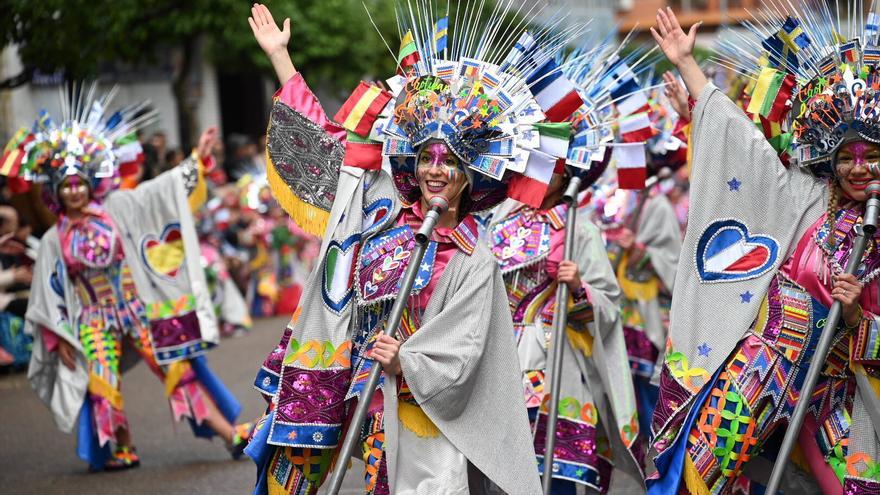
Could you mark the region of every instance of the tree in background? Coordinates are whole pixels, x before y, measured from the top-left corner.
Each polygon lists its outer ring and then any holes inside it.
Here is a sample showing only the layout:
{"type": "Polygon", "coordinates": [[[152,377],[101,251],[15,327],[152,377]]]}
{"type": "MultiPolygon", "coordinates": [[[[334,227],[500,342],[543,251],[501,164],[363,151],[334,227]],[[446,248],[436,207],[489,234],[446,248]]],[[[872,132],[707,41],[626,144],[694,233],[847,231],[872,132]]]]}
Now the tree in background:
{"type": "MultiPolygon", "coordinates": [[[[241,0],[4,0],[0,22],[0,44],[16,44],[24,67],[22,72],[0,82],[0,90],[29,83],[35,70],[50,73],[60,71],[68,81],[97,78],[103,68],[125,64],[137,67],[148,67],[172,54],[172,84],[181,125],[181,144],[186,150],[198,135],[199,124],[196,117],[198,77],[201,53],[206,53],[217,66],[244,72],[258,70],[269,73],[269,66],[254,40],[247,22],[251,4],[241,0]]],[[[293,40],[297,67],[324,87],[336,92],[354,87],[360,78],[393,73],[394,65],[391,55],[379,36],[369,24],[362,2],[350,0],[276,0],[266,2],[281,22],[286,16],[292,19],[293,40]]],[[[393,0],[363,0],[379,28],[395,50],[398,38],[393,11],[393,0]]]]}

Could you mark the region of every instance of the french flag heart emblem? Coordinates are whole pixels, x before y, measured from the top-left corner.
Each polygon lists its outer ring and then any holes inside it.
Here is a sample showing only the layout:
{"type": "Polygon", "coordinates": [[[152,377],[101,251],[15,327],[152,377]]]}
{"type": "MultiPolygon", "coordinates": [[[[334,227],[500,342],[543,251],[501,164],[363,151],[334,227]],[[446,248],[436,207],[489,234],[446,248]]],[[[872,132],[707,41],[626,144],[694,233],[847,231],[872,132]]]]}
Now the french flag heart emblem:
{"type": "Polygon", "coordinates": [[[777,241],[769,236],[751,235],[747,227],[737,220],[726,219],[713,222],[708,226],[701,236],[697,244],[696,263],[700,279],[705,282],[731,282],[755,278],[765,273],[775,265],[779,250],[777,241]]]}

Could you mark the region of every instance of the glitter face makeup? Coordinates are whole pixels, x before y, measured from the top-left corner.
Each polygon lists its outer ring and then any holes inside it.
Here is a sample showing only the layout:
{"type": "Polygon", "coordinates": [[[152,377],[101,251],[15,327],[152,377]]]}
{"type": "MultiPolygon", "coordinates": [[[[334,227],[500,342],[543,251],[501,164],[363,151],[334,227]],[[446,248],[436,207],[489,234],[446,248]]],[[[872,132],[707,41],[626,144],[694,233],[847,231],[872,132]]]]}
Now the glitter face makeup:
{"type": "MultiPolygon", "coordinates": [[[[449,149],[444,143],[440,142],[427,143],[420,151],[416,163],[416,172],[423,199],[427,199],[434,196],[440,195],[446,198],[451,203],[457,203],[462,192],[467,184],[467,177],[462,168],[463,164],[449,149]]],[[[450,204],[450,210],[454,205],[450,204]]]]}
{"type": "Polygon", "coordinates": [[[88,204],[89,198],[89,187],[83,179],[76,175],[72,175],[66,179],[59,187],[58,193],[59,199],[64,208],[69,211],[74,210],[79,210],[83,208],[88,204]]]}
{"type": "Polygon", "coordinates": [[[838,153],[835,166],[841,187],[847,196],[857,201],[865,201],[865,191],[870,181],[877,179],[872,173],[872,169],[876,170],[880,161],[880,146],[862,141],[857,141],[843,146],[838,153]]]}

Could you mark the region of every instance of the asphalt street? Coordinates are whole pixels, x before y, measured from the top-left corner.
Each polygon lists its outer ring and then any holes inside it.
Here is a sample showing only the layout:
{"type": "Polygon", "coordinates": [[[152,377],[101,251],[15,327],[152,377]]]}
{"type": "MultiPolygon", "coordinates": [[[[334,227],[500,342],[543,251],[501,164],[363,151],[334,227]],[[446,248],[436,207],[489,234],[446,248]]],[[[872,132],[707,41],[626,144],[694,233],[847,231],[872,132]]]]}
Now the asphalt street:
{"type": "MultiPolygon", "coordinates": [[[[172,422],[163,387],[145,365],[139,364],[124,375],[122,388],[125,398],[125,406],[141,462],[140,468],[116,473],[89,473],[85,464],[75,456],[75,436],[59,433],[48,411],[28,385],[24,373],[0,376],[0,494],[128,495],[151,494],[183,494],[242,495],[251,493],[255,477],[255,467],[249,459],[233,461],[219,439],[211,442],[194,438],[186,424],[172,422]]],[[[242,420],[258,417],[264,408],[265,402],[252,387],[253,378],[259,364],[277,340],[287,319],[281,318],[257,321],[252,331],[244,337],[224,340],[209,356],[209,363],[243,405],[242,420]]],[[[356,462],[346,479],[344,495],[362,494],[361,479],[362,467],[356,462]]],[[[613,492],[624,494],[639,493],[638,484],[624,476],[617,476],[613,492]]]]}

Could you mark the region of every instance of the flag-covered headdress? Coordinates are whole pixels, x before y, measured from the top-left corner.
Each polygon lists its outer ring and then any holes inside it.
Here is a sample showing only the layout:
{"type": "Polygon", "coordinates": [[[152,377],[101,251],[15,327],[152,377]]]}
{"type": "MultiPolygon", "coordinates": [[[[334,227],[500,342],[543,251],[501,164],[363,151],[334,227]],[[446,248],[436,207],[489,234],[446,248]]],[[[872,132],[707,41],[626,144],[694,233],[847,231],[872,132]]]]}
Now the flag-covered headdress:
{"type": "Polygon", "coordinates": [[[421,146],[429,142],[442,141],[470,170],[470,211],[481,211],[492,207],[508,196],[539,205],[550,179],[534,170],[549,167],[550,174],[558,156],[548,154],[544,160],[530,160],[531,152],[540,152],[542,140],[568,142],[570,127],[565,122],[583,101],[556,61],[556,53],[570,40],[583,32],[583,25],[553,35],[550,28],[532,33],[506,20],[520,15],[531,21],[528,13],[509,11],[511,3],[477,4],[437,15],[428,0],[399,6],[398,19],[403,36],[398,57],[398,75],[386,81],[388,87],[362,82],[333,119],[348,131],[344,164],[366,168],[379,168],[383,156],[389,160],[395,184],[402,199],[408,203],[417,200],[420,193],[415,175],[416,157],[421,146]],[[562,123],[541,128],[537,123],[562,123]]]}
{"type": "Polygon", "coordinates": [[[754,36],[760,37],[760,44],[741,34],[722,41],[722,55],[717,62],[752,78],[748,111],[780,154],[790,154],[794,163],[807,167],[820,178],[833,176],[835,155],[843,144],[857,139],[880,143],[880,73],[877,68],[880,63],[880,48],[878,44],[878,15],[873,11],[863,18],[860,9],[835,13],[826,3],[803,0],[789,4],[790,10],[784,14],[772,9],[744,24],[754,36]],[[761,46],[760,52],[750,48],[761,46]]]}
{"type": "Polygon", "coordinates": [[[146,111],[147,102],[108,114],[107,109],[115,93],[115,89],[102,96],[96,96],[97,85],[92,85],[88,91],[81,87],[76,87],[71,95],[62,89],[60,120],[54,120],[47,110],[41,110],[33,126],[20,128],[6,146],[0,161],[0,175],[19,178],[32,182],[45,184],[43,192],[48,205],[56,211],[59,207],[57,196],[58,188],[67,177],[77,175],[90,185],[92,197],[98,200],[119,185],[120,170],[139,167],[143,161],[143,152],[135,134],[137,128],[147,124],[155,117],[155,113],[146,111]]]}
{"type": "Polygon", "coordinates": [[[569,54],[565,72],[577,86],[585,102],[570,119],[573,135],[566,162],[582,179],[582,189],[592,185],[604,172],[611,160],[616,165],[619,187],[626,189],[640,189],[645,186],[646,172],[646,142],[656,134],[652,121],[649,89],[640,81],[647,80],[642,73],[651,63],[654,50],[626,50],[629,36],[620,43],[612,42],[613,31],[605,39],[583,43],[583,47],[569,54]]]}

